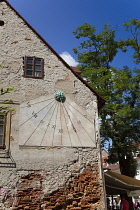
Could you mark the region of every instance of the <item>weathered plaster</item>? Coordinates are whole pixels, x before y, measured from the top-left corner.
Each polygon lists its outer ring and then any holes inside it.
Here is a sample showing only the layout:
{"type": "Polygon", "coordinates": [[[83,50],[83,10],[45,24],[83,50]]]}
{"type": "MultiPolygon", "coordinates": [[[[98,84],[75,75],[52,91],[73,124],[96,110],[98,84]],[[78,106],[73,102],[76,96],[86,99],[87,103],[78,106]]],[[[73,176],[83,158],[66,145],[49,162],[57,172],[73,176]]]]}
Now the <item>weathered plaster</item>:
{"type": "MultiPolygon", "coordinates": [[[[7,94],[1,96],[1,100],[9,99],[14,100],[15,104],[10,105],[15,111],[13,112],[11,122],[11,136],[10,147],[11,155],[16,164],[16,168],[0,168],[0,200],[1,209],[4,210],[13,209],[13,207],[17,201],[18,189],[23,177],[33,174],[39,174],[43,177],[42,184],[44,194],[53,192],[58,189],[63,188],[73,173],[81,174],[88,164],[92,166],[95,162],[98,173],[95,175],[99,186],[99,191],[102,195],[98,207],[92,209],[104,209],[103,200],[104,199],[101,169],[101,163],[99,139],[97,97],[72,73],[64,64],[37,36],[24,22],[21,18],[19,18],[4,1],[0,3],[0,19],[5,22],[4,26],[0,26],[0,45],[1,49],[0,64],[0,71],[1,79],[0,88],[14,87],[14,90],[7,94]],[[82,106],[91,116],[92,114],[95,124],[96,148],[93,149],[89,148],[61,147],[34,147],[28,148],[19,146],[19,129],[20,107],[20,103],[30,100],[35,99],[41,96],[52,94],[59,89],[60,89],[77,103],[78,106],[82,106]],[[23,78],[23,56],[36,56],[44,59],[44,78],[42,79],[23,78]]],[[[10,158],[1,158],[0,161],[5,163],[10,161],[10,158]]],[[[45,209],[45,207],[40,207],[40,209],[45,209]]]]}

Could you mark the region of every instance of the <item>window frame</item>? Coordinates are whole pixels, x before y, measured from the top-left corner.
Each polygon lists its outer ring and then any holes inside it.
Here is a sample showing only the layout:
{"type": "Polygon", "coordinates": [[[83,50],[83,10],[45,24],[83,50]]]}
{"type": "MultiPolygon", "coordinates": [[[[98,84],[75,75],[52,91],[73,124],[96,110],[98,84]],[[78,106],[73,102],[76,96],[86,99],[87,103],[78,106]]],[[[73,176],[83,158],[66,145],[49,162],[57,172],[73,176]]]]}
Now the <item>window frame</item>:
{"type": "Polygon", "coordinates": [[[10,148],[10,139],[11,125],[11,115],[10,111],[6,113],[0,112],[0,116],[4,116],[4,124],[2,124],[3,126],[3,134],[0,134],[2,137],[3,135],[3,140],[1,145],[0,146],[0,150],[4,150],[8,151],[10,148]]]}
{"type": "Polygon", "coordinates": [[[44,60],[43,58],[35,57],[35,56],[33,57],[29,56],[25,56],[24,59],[24,77],[28,78],[39,79],[43,79],[44,75],[44,60]],[[28,71],[32,72],[32,75],[28,75],[27,72],[30,72],[28,71]],[[35,62],[39,60],[40,62],[40,64],[36,64],[35,62]],[[36,70],[35,67],[40,67],[40,70],[36,70]],[[36,76],[36,73],[40,73],[40,76],[36,76]],[[32,60],[32,63],[27,62],[30,60],[32,60]],[[31,69],[29,68],[28,70],[27,66],[30,66],[31,68],[31,69]]]}
{"type": "Polygon", "coordinates": [[[2,129],[2,135],[0,132],[0,137],[2,137],[2,143],[0,145],[0,149],[5,149],[5,134],[6,120],[6,114],[4,114],[0,113],[0,122],[0,126],[4,127],[2,129]],[[2,120],[1,118],[2,115],[2,120]],[[2,122],[3,120],[3,123],[1,123],[2,122]]]}

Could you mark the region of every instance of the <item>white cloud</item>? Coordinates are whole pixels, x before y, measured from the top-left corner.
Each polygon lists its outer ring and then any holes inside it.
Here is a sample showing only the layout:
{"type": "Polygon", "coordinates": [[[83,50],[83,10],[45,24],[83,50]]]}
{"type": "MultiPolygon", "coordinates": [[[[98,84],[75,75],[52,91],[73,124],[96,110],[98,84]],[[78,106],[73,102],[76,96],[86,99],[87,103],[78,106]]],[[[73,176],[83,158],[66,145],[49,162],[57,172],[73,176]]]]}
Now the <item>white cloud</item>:
{"type": "Polygon", "coordinates": [[[64,52],[59,55],[71,66],[77,66],[78,64],[77,60],[76,62],[75,60],[68,52],[64,52]]]}

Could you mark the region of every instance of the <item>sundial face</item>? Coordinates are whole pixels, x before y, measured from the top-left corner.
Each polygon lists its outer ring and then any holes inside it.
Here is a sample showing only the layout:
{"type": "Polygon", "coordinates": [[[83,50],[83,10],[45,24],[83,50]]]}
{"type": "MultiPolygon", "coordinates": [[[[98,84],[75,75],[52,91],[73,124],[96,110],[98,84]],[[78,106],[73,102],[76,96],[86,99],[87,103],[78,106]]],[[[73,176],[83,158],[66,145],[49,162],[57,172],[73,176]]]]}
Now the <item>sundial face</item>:
{"type": "Polygon", "coordinates": [[[52,95],[46,96],[42,96],[36,99],[22,103],[20,109],[20,146],[36,146],[53,147],[57,146],[64,147],[95,147],[95,130],[94,119],[82,107],[77,104],[70,98],[66,96],[60,91],[52,95]]]}

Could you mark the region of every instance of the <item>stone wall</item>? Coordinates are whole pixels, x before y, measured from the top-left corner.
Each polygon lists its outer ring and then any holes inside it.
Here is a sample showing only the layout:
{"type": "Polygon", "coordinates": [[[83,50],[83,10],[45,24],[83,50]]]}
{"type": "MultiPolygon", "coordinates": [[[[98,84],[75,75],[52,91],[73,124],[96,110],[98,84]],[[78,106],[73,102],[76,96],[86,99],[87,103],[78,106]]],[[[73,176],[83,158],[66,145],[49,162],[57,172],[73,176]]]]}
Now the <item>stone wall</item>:
{"type": "MultiPolygon", "coordinates": [[[[96,150],[85,148],[87,149],[79,148],[55,148],[51,151],[47,150],[43,152],[46,158],[43,159],[44,163],[44,167],[41,166],[39,162],[33,162],[32,160],[32,165],[27,164],[26,168],[23,163],[25,161],[26,164],[26,158],[22,159],[20,167],[13,169],[8,169],[6,168],[2,170],[0,175],[2,182],[2,188],[0,189],[1,209],[5,210],[12,209],[79,209],[104,209],[103,186],[101,175],[99,157],[98,151],[96,150]],[[53,155],[50,157],[52,151],[53,155]],[[33,169],[36,167],[36,170],[33,169]]],[[[37,158],[39,155],[38,150],[35,150],[37,158]]],[[[31,154],[33,151],[31,148],[31,154]]]]}
{"type": "Polygon", "coordinates": [[[0,68],[1,82],[0,87],[13,87],[14,89],[10,94],[2,97],[9,97],[14,100],[19,102],[28,100],[39,97],[39,96],[54,93],[55,90],[59,89],[65,92],[70,95],[73,95],[76,100],[80,105],[85,106],[90,102],[94,100],[96,104],[96,98],[91,91],[76,78],[73,74],[51,50],[38,37],[25,23],[22,19],[18,17],[14,11],[9,8],[4,2],[0,2],[0,19],[4,21],[4,26],[0,26],[0,43],[1,49],[0,64],[0,68]],[[44,79],[35,79],[27,78],[23,77],[23,60],[24,56],[35,56],[44,59],[44,79]]]}
{"type": "Polygon", "coordinates": [[[57,210],[64,209],[78,209],[97,209],[100,207],[101,201],[101,195],[100,186],[98,178],[98,166],[95,164],[91,166],[87,166],[81,173],[82,174],[71,174],[64,186],[50,193],[48,193],[44,194],[43,189],[43,183],[44,177],[39,173],[33,173],[27,176],[23,177],[22,176],[21,182],[17,187],[17,193],[15,201],[15,208],[12,209],[15,210],[20,208],[21,209],[53,209],[57,210]]]}
{"type": "Polygon", "coordinates": [[[0,64],[0,71],[1,79],[0,88],[15,88],[9,93],[1,96],[0,100],[11,99],[15,103],[10,105],[14,112],[12,112],[10,146],[10,156],[7,157],[4,151],[0,151],[1,155],[0,162],[7,163],[7,167],[0,168],[0,210],[19,209],[105,209],[104,200],[103,184],[101,166],[99,130],[98,125],[98,119],[97,98],[95,94],[79,80],[54,52],[44,43],[6,3],[3,0],[0,4],[0,20],[4,20],[4,26],[0,26],[0,45],[1,49],[0,64]],[[62,90],[65,94],[72,98],[78,105],[83,107],[93,117],[95,124],[96,148],[56,147],[35,147],[29,148],[19,147],[19,130],[20,104],[26,101],[54,93],[58,89],[62,90]],[[23,77],[23,56],[36,56],[44,59],[44,72],[45,74],[43,79],[35,79],[23,77]],[[10,161],[14,161],[16,168],[10,168],[10,161]]]}

